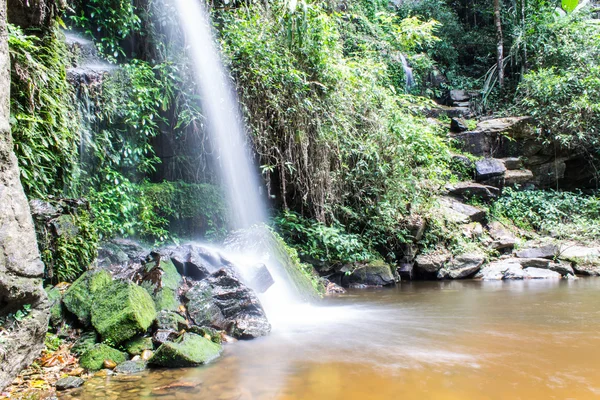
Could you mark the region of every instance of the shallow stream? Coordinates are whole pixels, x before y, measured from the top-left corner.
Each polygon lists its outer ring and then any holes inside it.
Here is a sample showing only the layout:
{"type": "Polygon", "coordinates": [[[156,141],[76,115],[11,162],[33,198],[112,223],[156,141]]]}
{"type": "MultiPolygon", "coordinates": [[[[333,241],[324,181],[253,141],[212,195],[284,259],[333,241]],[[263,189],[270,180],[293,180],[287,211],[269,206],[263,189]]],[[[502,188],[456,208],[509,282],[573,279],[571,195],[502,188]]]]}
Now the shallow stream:
{"type": "Polygon", "coordinates": [[[575,399],[600,398],[600,279],[588,278],[575,281],[535,281],[491,282],[463,281],[403,283],[394,289],[362,290],[327,299],[319,306],[302,306],[276,318],[274,331],[269,337],[226,345],[223,356],[210,365],[193,369],[153,370],[137,376],[95,377],[82,388],[61,397],[88,399],[102,398],[115,399],[159,398],[164,399],[253,399],[304,400],[327,399],[575,399]],[[160,389],[173,384],[191,387],[160,389]]]}

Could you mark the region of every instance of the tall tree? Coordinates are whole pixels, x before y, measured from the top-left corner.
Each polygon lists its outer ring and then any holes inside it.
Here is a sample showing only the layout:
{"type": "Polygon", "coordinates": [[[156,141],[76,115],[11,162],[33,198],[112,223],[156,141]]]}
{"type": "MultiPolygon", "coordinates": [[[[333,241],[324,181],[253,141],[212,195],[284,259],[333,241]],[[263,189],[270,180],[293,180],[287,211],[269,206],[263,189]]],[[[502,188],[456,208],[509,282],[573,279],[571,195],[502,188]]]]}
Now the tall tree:
{"type": "Polygon", "coordinates": [[[498,82],[500,87],[504,87],[504,72],[503,55],[504,51],[503,40],[502,26],[501,13],[501,7],[500,0],[494,0],[494,17],[496,30],[497,46],[497,62],[498,82]]]}

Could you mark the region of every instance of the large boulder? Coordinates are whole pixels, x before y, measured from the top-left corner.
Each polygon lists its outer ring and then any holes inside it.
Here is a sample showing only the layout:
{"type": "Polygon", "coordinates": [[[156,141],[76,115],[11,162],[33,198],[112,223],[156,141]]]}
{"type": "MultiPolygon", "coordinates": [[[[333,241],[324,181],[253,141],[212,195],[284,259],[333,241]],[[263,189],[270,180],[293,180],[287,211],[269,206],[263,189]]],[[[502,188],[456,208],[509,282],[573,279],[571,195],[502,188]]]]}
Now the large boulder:
{"type": "MultiPolygon", "coordinates": [[[[10,63],[6,23],[7,8],[6,2],[2,0],[0,4],[0,317],[4,319],[2,340],[0,344],[0,391],[8,385],[18,373],[36,358],[44,347],[44,339],[48,324],[49,310],[46,293],[41,285],[44,267],[40,259],[33,222],[27,200],[21,184],[19,171],[10,129],[9,118],[10,78],[9,67],[10,63]],[[19,311],[27,313],[27,317],[20,322],[10,317],[19,311]]],[[[23,15],[25,10],[24,4],[20,4],[16,10],[11,3],[10,12],[23,15]]]]}
{"type": "Polygon", "coordinates": [[[343,286],[348,286],[356,284],[370,286],[386,286],[395,284],[395,279],[390,265],[381,260],[376,260],[365,264],[354,264],[347,266],[340,271],[344,273],[342,280],[343,286]]]}
{"type": "Polygon", "coordinates": [[[546,245],[546,246],[527,248],[520,250],[515,253],[518,258],[542,258],[551,259],[555,258],[558,253],[558,247],[554,245],[546,245]]]}
{"type": "Polygon", "coordinates": [[[81,323],[87,326],[91,323],[91,311],[95,295],[98,291],[111,284],[112,280],[110,273],[103,271],[87,271],[82,275],[68,288],[63,297],[63,302],[67,310],[76,316],[81,323]]]}
{"type": "Polygon", "coordinates": [[[187,309],[191,318],[196,325],[201,326],[205,325],[225,330],[231,335],[237,338],[248,339],[266,335],[270,332],[271,328],[258,298],[253,291],[244,285],[233,269],[225,267],[214,273],[202,281],[194,283],[191,289],[186,292],[185,296],[188,300],[187,309]]]}
{"type": "Polygon", "coordinates": [[[219,356],[221,352],[221,346],[201,336],[191,333],[185,333],[179,338],[172,342],[166,342],[162,344],[148,362],[151,364],[164,367],[179,368],[192,367],[208,363],[219,356]]]}
{"type": "Polygon", "coordinates": [[[146,290],[130,282],[114,281],[96,293],[91,313],[91,320],[92,324],[105,340],[109,340],[113,343],[117,344],[133,337],[137,334],[145,332],[151,325],[155,318],[156,314],[154,302],[146,290]]]}
{"type": "Polygon", "coordinates": [[[528,267],[523,269],[524,275],[524,279],[561,279],[561,275],[557,272],[546,269],[532,267],[528,267]]]}
{"type": "Polygon", "coordinates": [[[490,223],[488,227],[490,236],[493,240],[489,247],[495,250],[512,250],[516,243],[516,238],[505,226],[495,220],[494,222],[490,223]]]}
{"type": "Polygon", "coordinates": [[[439,270],[437,277],[440,279],[461,279],[466,278],[476,273],[481,267],[485,260],[485,256],[478,253],[473,253],[471,254],[464,254],[456,257],[439,270]]]}
{"type": "Polygon", "coordinates": [[[98,370],[102,369],[105,361],[112,361],[117,364],[121,363],[127,360],[128,358],[127,354],[111,347],[105,344],[97,344],[85,352],[80,358],[79,362],[82,367],[92,371],[98,370]]]}
{"type": "Polygon", "coordinates": [[[458,223],[480,222],[486,219],[486,213],[483,209],[473,206],[465,204],[449,196],[442,196],[439,200],[440,208],[446,219],[458,223]]]}
{"type": "Polygon", "coordinates": [[[202,280],[212,273],[226,266],[231,267],[231,262],[224,258],[221,253],[209,247],[198,244],[187,244],[179,246],[170,246],[159,250],[162,256],[169,256],[180,275],[196,280],[202,280]]]}
{"type": "Polygon", "coordinates": [[[136,283],[148,291],[154,300],[157,310],[168,310],[173,311],[178,309],[180,304],[178,290],[181,285],[182,279],[172,261],[169,258],[161,257],[160,253],[152,252],[139,270],[134,275],[132,279],[134,283],[136,283]]]}
{"type": "Polygon", "coordinates": [[[436,252],[438,253],[425,254],[421,254],[417,256],[415,261],[417,268],[427,273],[437,273],[445,264],[451,257],[451,254],[447,252],[436,252]]]}

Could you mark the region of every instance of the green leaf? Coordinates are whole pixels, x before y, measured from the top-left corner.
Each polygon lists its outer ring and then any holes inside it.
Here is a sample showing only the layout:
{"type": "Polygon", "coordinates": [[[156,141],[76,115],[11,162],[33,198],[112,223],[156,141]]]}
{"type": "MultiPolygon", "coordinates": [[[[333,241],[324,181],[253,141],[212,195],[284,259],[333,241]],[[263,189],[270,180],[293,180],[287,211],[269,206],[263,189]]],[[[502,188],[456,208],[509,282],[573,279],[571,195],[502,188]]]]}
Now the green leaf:
{"type": "Polygon", "coordinates": [[[576,8],[578,6],[579,0],[562,0],[562,8],[567,12],[573,12],[576,8]]]}

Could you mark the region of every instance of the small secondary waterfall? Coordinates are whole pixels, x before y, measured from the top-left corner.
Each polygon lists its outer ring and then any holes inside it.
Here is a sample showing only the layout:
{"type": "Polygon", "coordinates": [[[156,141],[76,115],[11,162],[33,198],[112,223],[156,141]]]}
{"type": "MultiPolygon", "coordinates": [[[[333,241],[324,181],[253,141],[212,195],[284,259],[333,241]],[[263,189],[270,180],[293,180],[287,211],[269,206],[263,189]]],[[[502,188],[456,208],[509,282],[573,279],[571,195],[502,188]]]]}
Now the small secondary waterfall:
{"type": "MultiPolygon", "coordinates": [[[[226,188],[226,194],[229,204],[233,229],[242,229],[266,222],[267,215],[266,207],[259,193],[260,182],[258,172],[253,164],[250,150],[246,143],[246,135],[238,105],[235,92],[229,83],[227,72],[220,59],[215,43],[209,16],[201,0],[173,0],[189,45],[189,53],[195,66],[196,80],[200,90],[202,110],[207,120],[208,132],[217,153],[219,173],[226,188]]],[[[298,303],[299,298],[294,294],[292,278],[273,257],[273,248],[263,248],[259,250],[234,250],[228,255],[243,267],[264,263],[267,267],[275,282],[260,298],[272,324],[277,326],[277,320],[281,321],[282,317],[289,318],[290,307],[298,303]]],[[[258,235],[254,238],[250,237],[249,242],[258,241],[258,235]]],[[[247,271],[240,271],[243,276],[247,271]]]]}
{"type": "Polygon", "coordinates": [[[266,221],[266,210],[259,194],[259,180],[246,145],[246,134],[237,104],[236,96],[229,83],[227,75],[216,48],[208,14],[199,0],[174,0],[189,48],[189,53],[194,64],[198,86],[200,90],[203,113],[207,120],[209,135],[216,149],[221,177],[226,187],[231,215],[232,228],[236,229],[245,228],[266,221]]]}
{"type": "Polygon", "coordinates": [[[407,60],[404,54],[400,53],[400,58],[403,68],[405,75],[405,87],[408,92],[412,87],[413,87],[415,83],[412,69],[408,64],[407,60]]]}

